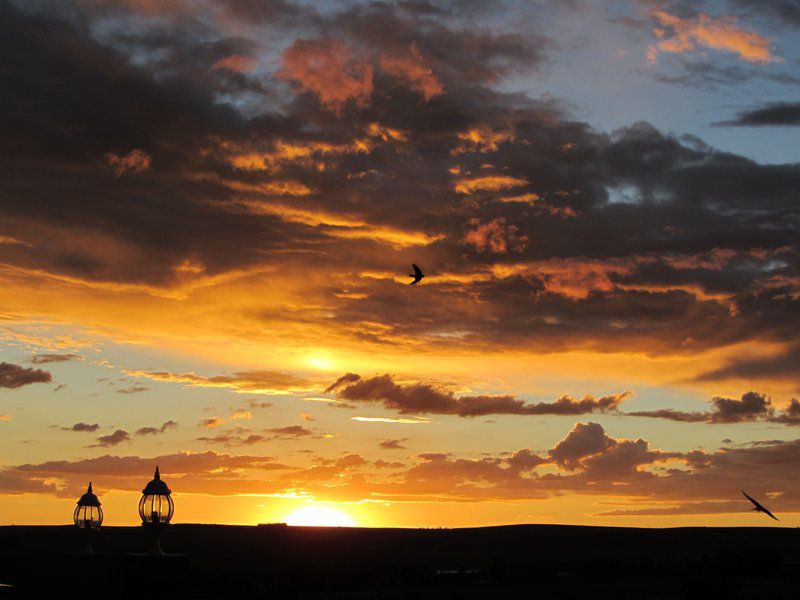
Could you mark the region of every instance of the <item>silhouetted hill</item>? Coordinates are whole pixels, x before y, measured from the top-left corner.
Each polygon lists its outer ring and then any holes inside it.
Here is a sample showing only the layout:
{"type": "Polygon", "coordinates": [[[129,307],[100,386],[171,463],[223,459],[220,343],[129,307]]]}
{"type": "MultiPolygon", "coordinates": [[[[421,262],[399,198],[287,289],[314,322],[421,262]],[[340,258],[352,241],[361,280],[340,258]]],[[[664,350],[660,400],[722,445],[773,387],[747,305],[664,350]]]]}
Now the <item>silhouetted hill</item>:
{"type": "Polygon", "coordinates": [[[0,527],[0,583],[14,583],[16,597],[64,596],[72,590],[91,596],[169,598],[361,598],[368,599],[423,598],[621,598],[800,598],[800,531],[783,528],[701,528],[645,529],[532,525],[460,529],[395,529],[252,527],[200,525],[173,525],[162,536],[164,551],[186,555],[158,558],[130,555],[146,550],[146,534],[138,527],[105,527],[94,539],[94,556],[79,556],[80,532],[71,527],[0,527]]]}

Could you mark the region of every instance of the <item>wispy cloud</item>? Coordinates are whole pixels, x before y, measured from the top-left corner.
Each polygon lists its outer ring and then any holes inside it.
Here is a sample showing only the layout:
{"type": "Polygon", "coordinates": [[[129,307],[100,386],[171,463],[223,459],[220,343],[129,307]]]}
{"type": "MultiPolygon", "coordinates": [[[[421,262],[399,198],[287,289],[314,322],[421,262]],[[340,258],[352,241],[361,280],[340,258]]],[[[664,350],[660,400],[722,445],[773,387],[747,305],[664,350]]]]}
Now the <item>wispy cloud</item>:
{"type": "Polygon", "coordinates": [[[651,14],[657,22],[652,32],[661,40],[649,48],[647,57],[650,62],[655,62],[659,53],[681,53],[693,52],[700,48],[706,48],[725,51],[735,54],[741,59],[750,63],[761,64],[781,61],[773,53],[771,40],[753,31],[740,26],[738,19],[733,16],[714,17],[701,13],[693,17],[683,18],[658,9],[651,14]]]}

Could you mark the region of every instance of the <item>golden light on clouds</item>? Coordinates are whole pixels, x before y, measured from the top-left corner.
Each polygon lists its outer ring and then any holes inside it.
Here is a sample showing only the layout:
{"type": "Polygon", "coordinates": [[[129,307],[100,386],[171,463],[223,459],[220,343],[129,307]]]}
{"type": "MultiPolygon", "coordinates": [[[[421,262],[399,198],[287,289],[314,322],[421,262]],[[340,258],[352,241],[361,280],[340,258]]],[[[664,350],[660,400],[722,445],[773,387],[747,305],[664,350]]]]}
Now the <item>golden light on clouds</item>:
{"type": "Polygon", "coordinates": [[[779,59],[794,48],[775,4],[739,0],[735,17],[707,0],[674,10],[645,3],[552,3],[552,10],[517,1],[511,14],[468,2],[456,13],[388,2],[314,4],[291,1],[219,7],[180,2],[189,13],[126,2],[111,13],[96,2],[77,2],[70,20],[37,5],[4,4],[0,35],[26,51],[8,64],[0,205],[0,420],[3,430],[0,511],[19,523],[49,520],[91,480],[108,500],[108,523],[129,523],[124,505],[156,465],[182,500],[180,518],[335,524],[430,526],[542,521],[652,524],[690,522],[695,510],[738,524],[728,482],[746,479],[774,495],[781,511],[800,510],[790,465],[797,463],[800,267],[795,199],[800,185],[795,138],[797,64],[779,59]],[[785,465],[777,484],[758,465],[785,465]],[[426,276],[411,286],[412,263],[426,276]],[[123,36],[100,35],[112,23],[123,36]],[[45,66],[60,64],[56,80],[45,66]]]}
{"type": "Polygon", "coordinates": [[[496,129],[486,125],[482,125],[457,134],[458,139],[462,142],[456,148],[451,151],[453,155],[463,154],[471,152],[489,153],[498,150],[499,144],[514,140],[514,132],[508,129],[496,129]]]}
{"type": "Polygon", "coordinates": [[[647,50],[648,61],[654,64],[659,53],[683,53],[695,51],[699,47],[722,50],[737,54],[743,61],[758,64],[781,61],[772,51],[772,42],[767,38],[753,31],[741,27],[737,18],[732,16],[726,16],[715,18],[702,13],[693,18],[684,18],[662,11],[654,11],[653,16],[660,25],[652,31],[661,40],[647,50]]]}
{"type": "Polygon", "coordinates": [[[504,175],[488,175],[484,176],[463,178],[456,181],[454,189],[457,193],[468,195],[480,191],[498,191],[518,187],[527,184],[527,180],[521,178],[504,175]]]}
{"type": "Polygon", "coordinates": [[[429,419],[422,417],[375,417],[358,416],[350,418],[355,421],[378,423],[403,424],[426,424],[431,423],[429,419]]]}

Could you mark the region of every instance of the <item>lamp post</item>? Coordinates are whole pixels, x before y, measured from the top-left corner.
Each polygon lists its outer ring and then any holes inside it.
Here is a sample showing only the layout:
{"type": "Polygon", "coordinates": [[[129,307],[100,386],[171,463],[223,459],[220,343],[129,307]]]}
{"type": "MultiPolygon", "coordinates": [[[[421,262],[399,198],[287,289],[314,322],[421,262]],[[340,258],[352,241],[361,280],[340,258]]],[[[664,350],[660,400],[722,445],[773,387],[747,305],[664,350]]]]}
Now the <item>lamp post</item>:
{"type": "Polygon", "coordinates": [[[148,530],[151,537],[149,552],[150,556],[165,556],[160,544],[160,533],[162,528],[168,525],[174,513],[174,505],[171,495],[171,491],[161,479],[158,466],[153,478],[142,491],[143,495],[139,503],[139,515],[142,520],[142,525],[148,530]]]}
{"type": "Polygon", "coordinates": [[[83,531],[83,537],[82,554],[92,554],[93,552],[91,541],[91,535],[93,530],[99,530],[103,521],[103,513],[99,499],[93,492],[91,481],[86,493],[80,497],[73,515],[75,525],[83,531]]]}

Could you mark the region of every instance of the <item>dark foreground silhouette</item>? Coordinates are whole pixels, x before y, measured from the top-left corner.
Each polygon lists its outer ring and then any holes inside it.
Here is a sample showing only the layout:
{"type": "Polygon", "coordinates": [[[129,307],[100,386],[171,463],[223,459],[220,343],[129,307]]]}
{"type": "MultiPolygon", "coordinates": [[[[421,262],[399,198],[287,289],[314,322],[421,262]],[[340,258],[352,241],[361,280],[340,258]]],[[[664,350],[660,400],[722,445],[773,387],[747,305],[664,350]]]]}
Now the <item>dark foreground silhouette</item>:
{"type": "Polygon", "coordinates": [[[74,591],[85,597],[112,598],[281,598],[430,599],[505,598],[568,599],[620,598],[701,599],[800,598],[800,531],[787,528],[714,528],[636,529],[557,526],[517,526],[446,530],[256,527],[177,525],[169,527],[162,536],[163,550],[185,556],[150,557],[125,554],[146,551],[147,538],[141,527],[105,527],[94,539],[95,555],[80,556],[80,531],[73,527],[0,527],[0,584],[14,584],[13,589],[0,587],[0,597],[35,598],[69,598],[74,591]]]}

